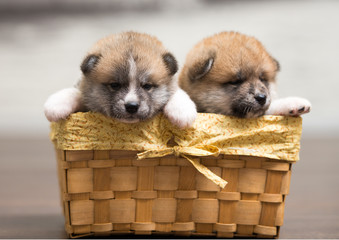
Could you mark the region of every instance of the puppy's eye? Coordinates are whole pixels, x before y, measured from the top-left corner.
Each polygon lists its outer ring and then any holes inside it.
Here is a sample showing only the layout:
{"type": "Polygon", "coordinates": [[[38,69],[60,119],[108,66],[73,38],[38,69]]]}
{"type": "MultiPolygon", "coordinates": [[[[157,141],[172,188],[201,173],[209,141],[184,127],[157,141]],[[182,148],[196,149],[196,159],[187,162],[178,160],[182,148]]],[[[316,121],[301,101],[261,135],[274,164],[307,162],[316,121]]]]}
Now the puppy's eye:
{"type": "Polygon", "coordinates": [[[264,76],[259,76],[259,80],[264,83],[268,81],[264,76]]]}
{"type": "Polygon", "coordinates": [[[119,83],[115,82],[108,85],[114,90],[118,90],[123,86],[119,83]]]}
{"type": "Polygon", "coordinates": [[[234,86],[238,86],[243,83],[246,79],[246,77],[243,71],[239,70],[241,71],[238,71],[235,75],[233,79],[234,80],[227,83],[234,86]]]}
{"type": "Polygon", "coordinates": [[[264,73],[261,73],[259,76],[259,80],[262,82],[264,82],[264,83],[268,81],[264,73]]]}
{"type": "Polygon", "coordinates": [[[147,83],[145,84],[144,85],[143,83],[142,88],[146,90],[151,90],[154,86],[154,85],[147,83]]]}
{"type": "Polygon", "coordinates": [[[232,81],[226,83],[229,84],[236,86],[241,85],[239,84],[243,83],[243,80],[239,79],[232,81]]]}

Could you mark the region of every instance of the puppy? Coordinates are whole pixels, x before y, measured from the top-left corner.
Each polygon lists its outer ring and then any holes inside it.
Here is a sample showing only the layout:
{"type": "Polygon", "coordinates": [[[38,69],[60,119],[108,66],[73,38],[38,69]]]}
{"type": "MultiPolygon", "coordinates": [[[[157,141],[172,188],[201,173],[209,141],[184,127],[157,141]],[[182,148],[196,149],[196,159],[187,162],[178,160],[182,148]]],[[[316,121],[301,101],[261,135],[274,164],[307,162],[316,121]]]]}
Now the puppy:
{"type": "Polygon", "coordinates": [[[195,105],[184,91],[180,89],[174,76],[178,69],[177,62],[173,55],[167,51],[159,40],[150,35],[133,32],[127,32],[119,34],[112,35],[98,41],[90,50],[81,64],[82,78],[76,87],[62,90],[49,97],[45,104],[45,115],[51,121],[57,121],[65,118],[72,113],[79,111],[89,111],[98,112],[126,123],[133,123],[150,119],[162,110],[172,123],[182,128],[191,126],[196,117],[196,110],[195,105]]]}
{"type": "Polygon", "coordinates": [[[298,97],[275,100],[276,95],[275,88],[276,75],[280,68],[279,63],[272,57],[268,53],[260,42],[254,38],[249,36],[234,32],[222,32],[199,42],[187,55],[185,64],[179,76],[179,84],[189,95],[196,104],[198,112],[202,112],[215,113],[235,116],[241,118],[252,118],[261,116],[265,114],[282,115],[291,115],[296,116],[310,111],[311,105],[308,100],[298,97]]]}

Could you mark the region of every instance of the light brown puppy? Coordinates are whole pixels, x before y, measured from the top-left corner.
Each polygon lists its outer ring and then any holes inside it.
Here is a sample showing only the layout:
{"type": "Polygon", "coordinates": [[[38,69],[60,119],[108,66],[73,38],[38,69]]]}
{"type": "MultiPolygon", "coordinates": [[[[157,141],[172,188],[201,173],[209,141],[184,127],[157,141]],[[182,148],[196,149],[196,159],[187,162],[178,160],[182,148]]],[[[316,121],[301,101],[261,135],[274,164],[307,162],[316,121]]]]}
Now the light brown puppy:
{"type": "Polygon", "coordinates": [[[204,39],[195,46],[187,55],[185,64],[179,76],[179,84],[182,89],[186,91],[197,106],[198,112],[205,112],[222,114],[245,118],[259,117],[269,111],[269,114],[298,115],[309,111],[310,105],[308,101],[300,98],[286,99],[280,104],[273,109],[269,109],[272,99],[275,94],[274,88],[276,75],[279,70],[279,63],[267,52],[262,44],[253,37],[235,32],[223,32],[204,39]]]}

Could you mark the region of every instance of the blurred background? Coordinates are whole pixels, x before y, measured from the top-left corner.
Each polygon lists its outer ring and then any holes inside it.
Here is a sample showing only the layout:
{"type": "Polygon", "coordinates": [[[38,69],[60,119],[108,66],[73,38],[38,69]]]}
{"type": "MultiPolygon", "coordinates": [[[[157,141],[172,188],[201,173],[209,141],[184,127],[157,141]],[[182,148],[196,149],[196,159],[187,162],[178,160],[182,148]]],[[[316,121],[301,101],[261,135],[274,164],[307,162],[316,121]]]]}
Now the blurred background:
{"type": "MultiPolygon", "coordinates": [[[[300,189],[309,190],[301,196],[291,197],[291,202],[300,212],[286,210],[287,217],[296,222],[303,221],[299,216],[305,217],[307,206],[313,210],[312,204],[299,209],[297,204],[306,203],[304,198],[328,202],[313,216],[322,216],[331,212],[335,213],[326,225],[335,235],[309,235],[313,237],[339,237],[338,203],[329,201],[339,194],[338,188],[330,189],[330,185],[338,182],[337,166],[339,142],[339,115],[338,104],[339,76],[337,72],[339,68],[339,1],[332,0],[289,0],[285,1],[253,0],[176,0],[98,0],[1,0],[0,5],[0,157],[1,164],[0,173],[0,209],[3,229],[0,227],[0,237],[22,237],[4,229],[18,228],[12,222],[26,224],[23,215],[30,219],[38,218],[37,212],[50,217],[44,222],[46,228],[55,233],[54,237],[58,238],[63,231],[57,184],[53,147],[48,138],[49,124],[43,113],[43,104],[49,95],[61,89],[72,86],[80,77],[80,63],[90,46],[99,39],[110,34],[132,30],[156,35],[177,58],[181,67],[184,63],[186,54],[193,45],[205,37],[221,31],[237,31],[254,36],[262,42],[267,49],[281,64],[281,71],[278,75],[278,92],[281,97],[292,96],[301,96],[309,99],[313,106],[311,113],[303,117],[303,133],[301,157],[302,161],[296,165],[291,191],[297,196],[300,189]],[[48,224],[48,219],[57,222],[58,229],[48,224]],[[323,194],[313,194],[314,187],[318,193],[323,190],[323,194]],[[319,172],[324,175],[316,177],[319,172]]],[[[296,238],[300,235],[289,235],[285,232],[283,236],[296,238]]],[[[41,237],[36,231],[31,237],[41,237]]],[[[311,231],[317,228],[308,226],[311,231]]]]}
{"type": "Polygon", "coordinates": [[[278,78],[280,96],[302,96],[308,98],[313,104],[312,113],[304,117],[304,136],[337,136],[339,132],[339,115],[337,98],[339,83],[338,71],[339,55],[339,39],[338,16],[339,2],[326,0],[322,1],[280,1],[188,0],[182,1],[158,0],[102,0],[98,1],[84,0],[2,0],[0,4],[0,64],[1,68],[0,117],[0,136],[47,136],[49,125],[43,114],[42,107],[47,97],[59,89],[72,86],[79,79],[80,73],[79,65],[91,45],[101,38],[110,34],[131,30],[152,34],[158,37],[177,58],[182,67],[186,54],[193,45],[205,37],[221,31],[237,31],[257,37],[275,58],[279,60],[282,68],[278,78]]]}

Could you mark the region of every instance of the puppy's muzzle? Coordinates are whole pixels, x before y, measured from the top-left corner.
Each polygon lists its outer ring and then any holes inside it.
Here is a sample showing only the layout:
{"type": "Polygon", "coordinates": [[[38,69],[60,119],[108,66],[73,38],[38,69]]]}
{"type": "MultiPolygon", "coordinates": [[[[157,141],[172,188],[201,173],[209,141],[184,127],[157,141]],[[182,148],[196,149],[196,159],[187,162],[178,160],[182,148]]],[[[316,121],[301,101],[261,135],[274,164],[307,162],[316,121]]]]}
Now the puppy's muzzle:
{"type": "Polygon", "coordinates": [[[125,108],[128,113],[133,114],[137,112],[139,108],[139,104],[136,102],[130,102],[125,104],[125,108]]]}

